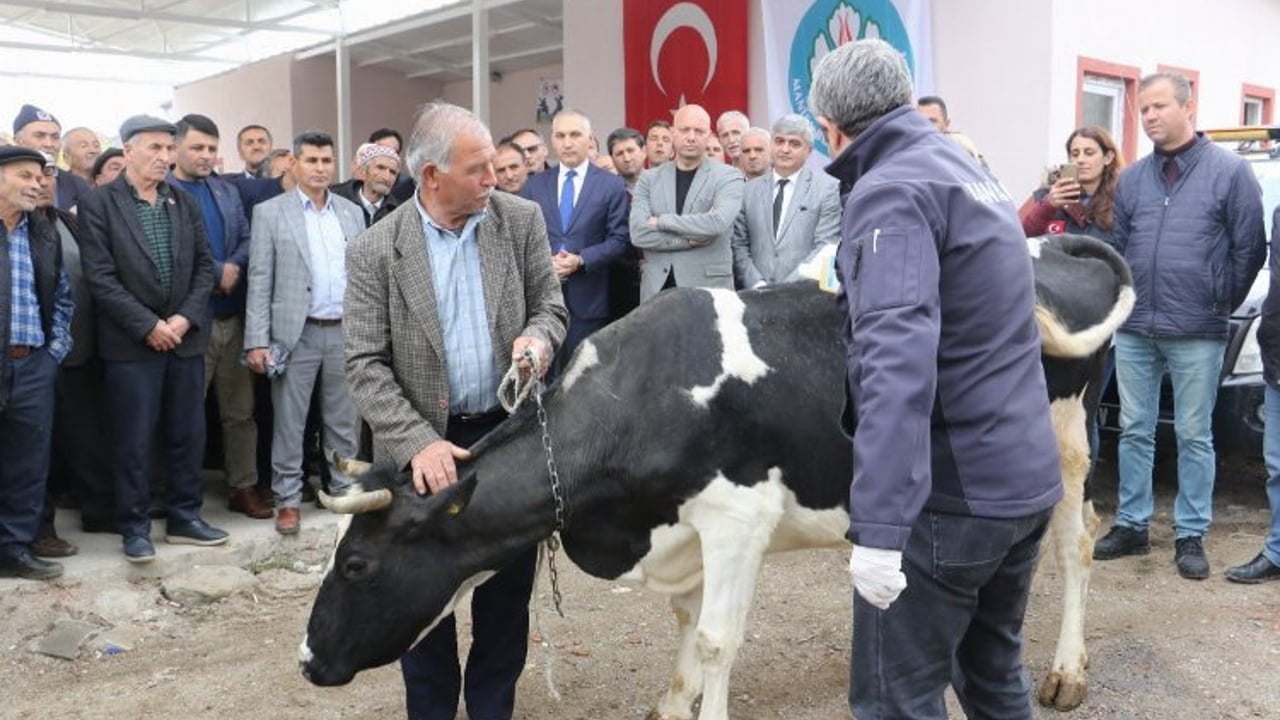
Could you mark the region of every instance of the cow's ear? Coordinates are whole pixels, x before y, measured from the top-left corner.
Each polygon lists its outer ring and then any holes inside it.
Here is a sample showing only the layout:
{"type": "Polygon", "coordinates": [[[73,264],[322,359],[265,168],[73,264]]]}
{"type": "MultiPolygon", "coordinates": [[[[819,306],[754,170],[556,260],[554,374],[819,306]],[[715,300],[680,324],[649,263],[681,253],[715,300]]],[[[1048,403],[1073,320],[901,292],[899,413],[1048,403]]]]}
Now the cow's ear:
{"type": "Polygon", "coordinates": [[[433,496],[430,505],[427,521],[433,523],[442,523],[454,519],[463,513],[467,507],[473,495],[477,482],[477,477],[474,473],[470,473],[453,485],[446,488],[433,496]]]}

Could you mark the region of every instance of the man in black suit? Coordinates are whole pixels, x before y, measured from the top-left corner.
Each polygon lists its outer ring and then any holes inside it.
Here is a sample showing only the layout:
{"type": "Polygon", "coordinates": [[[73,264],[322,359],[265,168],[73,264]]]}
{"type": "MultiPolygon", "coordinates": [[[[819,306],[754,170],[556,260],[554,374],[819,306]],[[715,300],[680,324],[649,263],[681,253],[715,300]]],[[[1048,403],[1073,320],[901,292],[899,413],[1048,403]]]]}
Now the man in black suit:
{"type": "Polygon", "coordinates": [[[204,356],[209,337],[209,299],[213,284],[213,268],[199,205],[194,198],[164,181],[174,153],[175,127],[163,119],[137,115],[125,120],[120,133],[128,166],[116,181],[83,198],[79,213],[83,232],[82,263],[98,313],[98,348],[105,365],[106,395],[114,433],[113,473],[117,500],[117,515],[127,561],[150,562],[156,554],[150,539],[148,457],[156,423],[161,420],[169,480],[166,541],[172,544],[218,545],[226,542],[227,533],[207,525],[199,515],[204,495],[199,473],[205,443],[204,399],[204,356]]]}

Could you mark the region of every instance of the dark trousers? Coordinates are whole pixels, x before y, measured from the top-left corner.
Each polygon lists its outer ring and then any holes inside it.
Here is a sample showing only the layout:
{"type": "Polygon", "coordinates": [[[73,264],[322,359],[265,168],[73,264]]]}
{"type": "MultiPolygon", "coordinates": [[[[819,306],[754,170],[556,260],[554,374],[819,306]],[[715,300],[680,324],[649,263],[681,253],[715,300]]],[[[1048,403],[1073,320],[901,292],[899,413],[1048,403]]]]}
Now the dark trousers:
{"type": "MultiPolygon", "coordinates": [[[[114,493],[111,475],[104,470],[109,467],[103,394],[103,365],[94,359],[82,366],[61,368],[56,385],[56,405],[53,436],[53,456],[49,484],[62,491],[73,493],[79,500],[82,524],[91,527],[115,526],[114,493]]],[[[52,523],[53,504],[46,503],[46,517],[52,523]]]]}
{"type": "Polygon", "coordinates": [[[856,720],[947,719],[942,692],[952,683],[968,717],[989,720],[1031,720],[1030,684],[1021,665],[1022,626],[1039,545],[1052,511],[1047,510],[1021,519],[978,518],[923,511],[916,521],[902,559],[907,588],[890,608],[882,612],[855,594],[853,644],[849,705],[856,720]]]}
{"type": "Polygon", "coordinates": [[[11,555],[22,551],[34,540],[43,505],[50,458],[55,384],[58,366],[47,350],[42,348],[23,358],[9,359],[0,378],[7,393],[7,401],[0,410],[0,553],[11,555]]]}
{"type": "Polygon", "coordinates": [[[144,361],[106,363],[105,388],[113,432],[114,455],[112,464],[119,529],[123,537],[150,536],[150,477],[149,460],[157,421],[161,429],[162,452],[167,471],[166,509],[169,523],[189,522],[198,519],[203,497],[203,486],[199,476],[205,440],[204,389],[204,357],[183,358],[166,353],[144,361]]]}
{"type": "MultiPolygon", "coordinates": [[[[526,660],[529,628],[528,606],[535,577],[537,549],[536,545],[474,590],[472,598],[473,640],[465,668],[465,695],[467,715],[470,720],[511,720],[514,709],[516,685],[526,660]]],[[[408,720],[455,720],[464,676],[459,666],[455,620],[450,614],[400,659],[406,690],[408,720]]],[[[451,422],[445,438],[462,447],[469,447],[495,427],[499,420],[473,423],[451,422]]]]}

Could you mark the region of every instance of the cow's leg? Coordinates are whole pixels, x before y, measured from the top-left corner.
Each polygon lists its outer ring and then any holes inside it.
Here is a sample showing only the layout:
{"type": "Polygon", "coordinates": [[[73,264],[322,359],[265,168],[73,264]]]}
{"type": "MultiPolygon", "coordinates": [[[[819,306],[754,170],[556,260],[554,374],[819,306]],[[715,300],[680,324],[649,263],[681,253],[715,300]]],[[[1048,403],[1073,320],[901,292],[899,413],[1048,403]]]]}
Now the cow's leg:
{"type": "Polygon", "coordinates": [[[689,508],[687,522],[698,531],[702,545],[704,571],[703,606],[696,632],[696,653],[702,664],[704,681],[700,720],[728,720],[727,704],[731,669],[742,640],[759,567],[784,508],[784,490],[780,482],[780,473],[776,468],[769,471],[770,481],[750,487],[735,486],[718,477],[689,508]]]}
{"type": "Polygon", "coordinates": [[[1083,405],[1079,396],[1054,401],[1051,410],[1060,453],[1064,495],[1054,510],[1049,529],[1063,581],[1063,611],[1059,638],[1052,665],[1039,691],[1040,704],[1068,711],[1082,703],[1087,691],[1087,658],[1084,642],[1084,618],[1088,580],[1092,559],[1093,536],[1089,529],[1090,521],[1096,529],[1097,518],[1090,503],[1084,503],[1084,485],[1090,464],[1090,458],[1083,405]]]}
{"type": "Polygon", "coordinates": [[[697,653],[697,627],[700,619],[703,592],[701,584],[689,592],[670,596],[670,600],[680,635],[680,643],[670,687],[659,702],[656,708],[649,713],[647,720],[690,720],[693,716],[693,705],[702,690],[703,674],[701,663],[697,653]]]}

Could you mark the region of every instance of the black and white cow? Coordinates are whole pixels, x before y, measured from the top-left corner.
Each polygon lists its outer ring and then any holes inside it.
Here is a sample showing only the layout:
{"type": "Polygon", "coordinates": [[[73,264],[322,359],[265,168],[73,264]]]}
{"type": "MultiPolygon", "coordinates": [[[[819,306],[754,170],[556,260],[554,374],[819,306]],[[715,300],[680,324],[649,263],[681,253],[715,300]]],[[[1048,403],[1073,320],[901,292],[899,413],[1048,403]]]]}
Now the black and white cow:
{"type": "MultiPolygon", "coordinates": [[[[834,300],[810,282],[746,292],[687,289],[664,293],[582,343],[565,374],[544,396],[568,509],[562,536],[566,553],[583,571],[602,578],[634,580],[670,596],[682,636],[671,685],[650,716],[666,720],[689,719],[700,695],[702,720],[726,720],[729,680],[764,553],[845,544],[852,452],[840,426],[846,358],[840,332],[843,317],[834,300]]],[[[392,662],[454,608],[460,596],[553,531],[555,516],[539,425],[529,402],[473,449],[474,459],[459,468],[459,483],[433,496],[421,497],[390,467],[364,472],[358,492],[333,501],[335,509],[353,512],[316,599],[300,654],[303,674],[316,685],[345,684],[360,670],[392,662]]],[[[1096,519],[1084,488],[1090,457],[1085,418],[1096,406],[1107,341],[1133,306],[1132,280],[1122,259],[1103,244],[1083,237],[1028,241],[1035,264],[1047,379],[1066,488],[1050,529],[1066,585],[1061,637],[1040,701],[1062,708],[1075,707],[1085,695],[1084,607],[1096,519]]]]}

